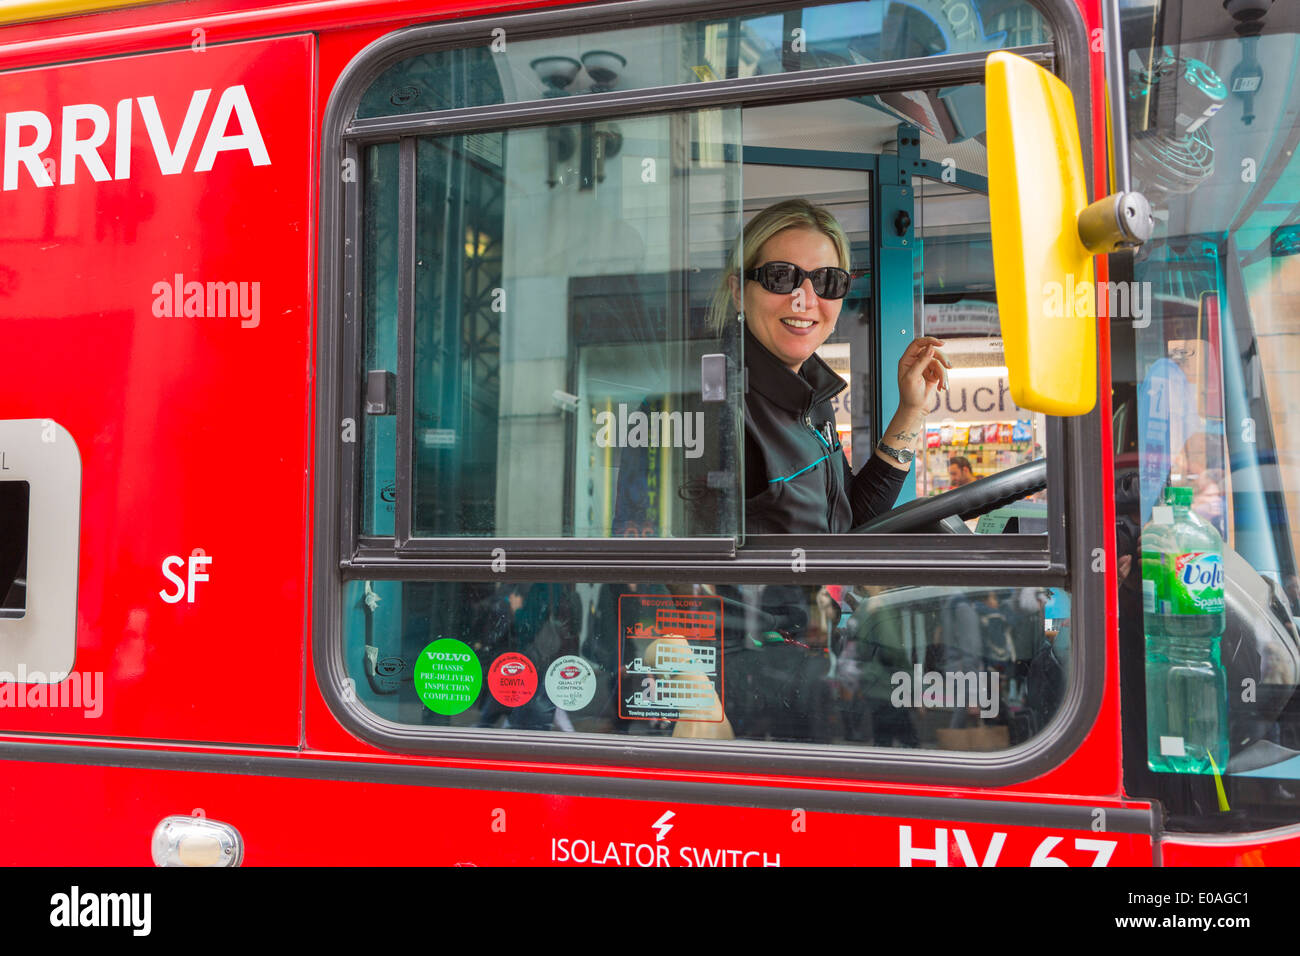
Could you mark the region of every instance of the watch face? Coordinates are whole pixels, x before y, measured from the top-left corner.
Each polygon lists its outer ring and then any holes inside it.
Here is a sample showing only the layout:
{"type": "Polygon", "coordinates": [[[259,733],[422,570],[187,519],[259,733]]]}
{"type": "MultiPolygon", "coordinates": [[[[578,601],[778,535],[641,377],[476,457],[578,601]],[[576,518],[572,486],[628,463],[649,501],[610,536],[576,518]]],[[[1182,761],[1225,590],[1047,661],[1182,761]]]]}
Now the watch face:
{"type": "Polygon", "coordinates": [[[915,454],[912,450],[903,450],[894,448],[881,442],[877,447],[887,455],[904,464],[910,463],[913,459],[915,454]]]}

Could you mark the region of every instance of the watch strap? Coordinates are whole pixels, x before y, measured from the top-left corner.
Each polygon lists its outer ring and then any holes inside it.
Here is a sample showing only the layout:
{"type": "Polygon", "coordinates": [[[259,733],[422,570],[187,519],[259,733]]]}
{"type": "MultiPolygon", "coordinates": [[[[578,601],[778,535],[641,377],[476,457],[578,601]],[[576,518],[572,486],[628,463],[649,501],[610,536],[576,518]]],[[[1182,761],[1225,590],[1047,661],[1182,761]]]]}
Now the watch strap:
{"type": "Polygon", "coordinates": [[[877,449],[902,464],[908,464],[912,462],[915,457],[915,452],[910,449],[899,449],[888,445],[882,440],[877,443],[877,449]]]}

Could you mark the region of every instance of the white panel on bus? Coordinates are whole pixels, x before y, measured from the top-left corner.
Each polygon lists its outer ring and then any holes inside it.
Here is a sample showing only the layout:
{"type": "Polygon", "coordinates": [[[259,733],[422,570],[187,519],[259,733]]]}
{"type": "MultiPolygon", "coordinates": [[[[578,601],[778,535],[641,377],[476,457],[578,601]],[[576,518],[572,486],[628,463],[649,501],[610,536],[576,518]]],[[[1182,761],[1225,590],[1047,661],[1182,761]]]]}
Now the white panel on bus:
{"type": "Polygon", "coordinates": [[[76,620],[81,472],[81,458],[75,441],[67,430],[49,418],[24,420],[0,420],[0,490],[0,508],[16,509],[27,504],[24,535],[22,516],[9,514],[6,527],[21,529],[7,535],[4,544],[16,573],[3,575],[15,579],[0,582],[0,680],[33,683],[57,683],[73,669],[76,653],[76,620]]]}

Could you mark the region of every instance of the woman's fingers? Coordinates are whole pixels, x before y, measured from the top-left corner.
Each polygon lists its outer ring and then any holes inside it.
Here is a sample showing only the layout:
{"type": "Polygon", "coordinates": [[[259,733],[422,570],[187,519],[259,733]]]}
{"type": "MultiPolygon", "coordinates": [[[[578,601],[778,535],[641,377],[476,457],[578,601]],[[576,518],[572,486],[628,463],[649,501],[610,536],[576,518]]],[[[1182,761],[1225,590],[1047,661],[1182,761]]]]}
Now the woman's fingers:
{"type": "Polygon", "coordinates": [[[925,382],[937,384],[940,389],[948,389],[948,376],[944,361],[941,354],[936,347],[930,345],[925,352],[920,355],[916,366],[925,382]]]}
{"type": "Polygon", "coordinates": [[[929,336],[923,336],[914,340],[905,355],[915,358],[921,358],[927,349],[932,350],[935,356],[948,368],[953,368],[952,364],[938,347],[945,344],[944,340],[929,336]]]}
{"type": "Polygon", "coordinates": [[[946,367],[951,368],[952,364],[944,354],[939,347],[945,344],[944,340],[928,336],[918,340],[934,346],[934,352],[936,356],[946,367]]]}
{"type": "MultiPolygon", "coordinates": [[[[948,385],[948,378],[947,369],[952,366],[937,345],[931,345],[928,350],[929,354],[926,368],[927,376],[934,375],[933,380],[939,382],[941,388],[946,389],[948,385]]],[[[933,340],[941,344],[941,340],[933,340]]]]}
{"type": "Polygon", "coordinates": [[[926,346],[932,345],[937,346],[941,346],[945,344],[945,340],[940,339],[932,336],[922,336],[914,339],[914,344],[926,346]]]}

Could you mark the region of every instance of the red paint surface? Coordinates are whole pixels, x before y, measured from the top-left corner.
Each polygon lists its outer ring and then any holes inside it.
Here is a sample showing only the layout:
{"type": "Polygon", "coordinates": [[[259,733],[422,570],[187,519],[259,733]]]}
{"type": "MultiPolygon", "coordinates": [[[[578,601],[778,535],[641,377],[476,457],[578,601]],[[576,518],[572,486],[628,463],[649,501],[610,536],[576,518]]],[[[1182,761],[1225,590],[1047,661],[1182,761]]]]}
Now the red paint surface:
{"type": "Polygon", "coordinates": [[[1284,830],[1268,831],[1239,838],[1208,837],[1190,838],[1177,836],[1167,837],[1161,841],[1161,863],[1166,866],[1283,866],[1292,867],[1300,865],[1300,831],[1293,826],[1284,830]]]}
{"type": "MultiPolygon", "coordinates": [[[[371,41],[410,23],[546,5],[335,0],[264,7],[231,0],[201,0],[0,29],[0,69],[109,58],[0,75],[5,110],[41,109],[52,121],[57,155],[61,107],[153,95],[172,142],[194,89],[213,89],[184,173],[160,176],[140,114],[133,121],[133,176],[125,181],[69,185],[0,193],[0,321],[4,322],[0,408],[3,418],[55,418],[77,438],[84,466],[77,669],[105,675],[103,716],[51,709],[0,709],[0,734],[11,740],[70,735],[79,743],[131,752],[175,740],[169,749],[228,753],[234,767],[258,745],[297,759],[496,769],[515,773],[672,780],[875,794],[1026,801],[1026,821],[1034,820],[1032,803],[1065,803],[1094,808],[1143,807],[1121,797],[1114,595],[1108,601],[1105,635],[1108,685],[1091,731],[1070,760],[1034,781],[996,790],[861,783],[766,775],[644,770],[392,755],[356,740],[341,728],[314,683],[306,600],[312,549],[315,278],[320,117],[340,72],[371,41]],[[204,281],[261,281],[261,323],[246,330],[236,320],[159,318],[152,315],[153,284],[179,274],[204,281]],[[273,163],[256,168],[243,153],[222,153],[209,174],[191,171],[221,90],[243,83],[273,163]],[[194,604],[162,602],[162,560],[200,548],[214,558],[194,604]],[[195,29],[204,29],[205,53],[190,51],[195,29]]],[[[782,864],[899,862],[900,826],[911,826],[911,846],[935,849],[942,828],[949,861],[966,862],[956,832],[981,862],[998,832],[1006,834],[996,862],[1026,864],[1048,838],[1061,838],[1049,855],[1077,866],[1095,858],[1075,840],[1115,839],[1111,864],[1151,862],[1149,837],[996,825],[732,807],[221,774],[14,762],[3,765],[0,811],[5,863],[148,863],[149,835],[162,816],[196,810],[239,827],[247,841],[247,863],[554,863],[559,839],[668,847],[671,863],[686,863],[683,851],[780,853],[782,864]],[[406,822],[435,814],[450,825],[425,842],[408,839],[406,822]],[[672,827],[659,841],[652,825],[670,810],[672,827]]],[[[1164,862],[1296,862],[1295,837],[1243,849],[1164,842],[1164,862]]],[[[1100,55],[1091,57],[1096,195],[1105,193],[1100,55]]],[[[1106,525],[1112,527],[1110,448],[1101,448],[1106,525]]],[[[1103,413],[1110,394],[1106,323],[1100,328],[1103,413]]],[[[1100,25],[1098,0],[1079,0],[1088,30],[1100,25]]],[[[100,153],[112,169],[113,137],[100,153]]]]}
{"type": "Polygon", "coordinates": [[[245,842],[245,865],[370,863],[375,865],[552,864],[599,861],[599,865],[763,865],[827,865],[899,865],[904,826],[916,865],[933,866],[935,850],[949,867],[973,864],[1028,865],[1037,852],[1071,866],[1089,866],[1098,859],[1090,841],[1112,844],[1109,866],[1149,864],[1151,857],[1150,837],[1055,828],[923,820],[804,811],[797,806],[765,809],[696,805],[667,801],[618,800],[364,783],[10,763],[17,784],[0,792],[0,825],[9,833],[36,833],[37,839],[6,841],[0,863],[17,865],[47,863],[148,865],[152,830],[167,815],[196,813],[236,826],[245,842]],[[113,825],[67,827],[67,819],[87,820],[87,807],[103,808],[113,825]]]}
{"type": "MultiPolygon", "coordinates": [[[[117,172],[117,102],[152,95],[170,148],[176,146],[195,90],[211,89],[181,173],[163,175],[138,102],[132,108],[129,178],[98,182],[80,161],[72,184],[39,187],[25,166],[18,168],[17,188],[1,192],[0,309],[6,359],[0,394],[4,418],[55,419],[75,437],[83,465],[76,671],[103,675],[103,714],[48,708],[0,710],[2,730],[286,745],[299,739],[307,503],[305,498],[314,284],[314,231],[309,209],[314,164],[313,39],[298,36],[10,73],[0,76],[0,98],[8,110],[39,111],[50,119],[57,181],[65,106],[98,104],[114,122],[99,153],[111,176],[117,172]],[[223,90],[243,84],[271,163],[256,167],[248,150],[219,152],[208,172],[195,171],[223,90]],[[160,316],[158,283],[173,284],[178,273],[186,281],[243,283],[250,309],[257,289],[257,318],[160,316]],[[189,557],[198,548],[212,558],[206,582],[196,582],[194,602],[166,603],[158,592],[174,590],[161,568],[167,556],[189,557]]],[[[237,136],[241,125],[233,116],[225,132],[237,136]]]]}

